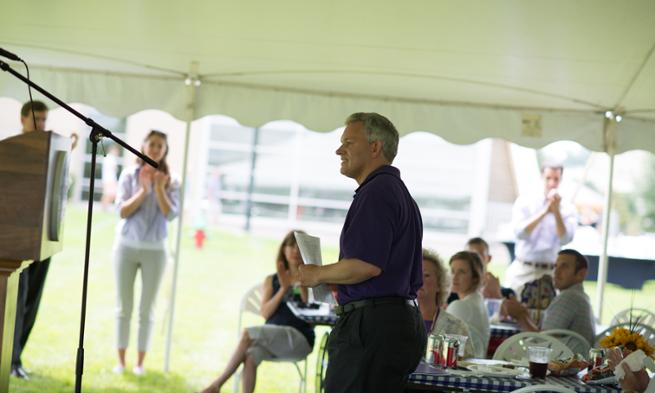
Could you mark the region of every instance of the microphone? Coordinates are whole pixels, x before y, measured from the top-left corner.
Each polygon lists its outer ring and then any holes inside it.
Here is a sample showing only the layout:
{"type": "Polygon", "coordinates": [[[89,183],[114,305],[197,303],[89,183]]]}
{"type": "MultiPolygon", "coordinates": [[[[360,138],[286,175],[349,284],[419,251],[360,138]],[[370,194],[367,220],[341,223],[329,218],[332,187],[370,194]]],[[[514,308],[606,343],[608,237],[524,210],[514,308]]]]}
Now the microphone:
{"type": "Polygon", "coordinates": [[[5,57],[11,60],[16,61],[22,62],[22,59],[21,59],[16,55],[4,49],[0,48],[0,56],[5,57]]]}

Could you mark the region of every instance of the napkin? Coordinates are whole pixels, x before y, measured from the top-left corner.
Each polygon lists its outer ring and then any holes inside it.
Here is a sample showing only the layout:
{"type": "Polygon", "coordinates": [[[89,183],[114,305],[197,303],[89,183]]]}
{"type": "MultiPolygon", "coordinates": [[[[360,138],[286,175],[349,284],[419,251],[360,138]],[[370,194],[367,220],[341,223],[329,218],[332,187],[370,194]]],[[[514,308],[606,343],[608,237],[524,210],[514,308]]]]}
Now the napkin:
{"type": "Polygon", "coordinates": [[[645,353],[641,350],[636,350],[638,351],[633,352],[623,359],[615,368],[614,373],[616,377],[620,380],[624,378],[625,372],[623,368],[623,364],[627,364],[631,371],[635,372],[641,370],[644,366],[644,361],[646,357],[645,353]]]}

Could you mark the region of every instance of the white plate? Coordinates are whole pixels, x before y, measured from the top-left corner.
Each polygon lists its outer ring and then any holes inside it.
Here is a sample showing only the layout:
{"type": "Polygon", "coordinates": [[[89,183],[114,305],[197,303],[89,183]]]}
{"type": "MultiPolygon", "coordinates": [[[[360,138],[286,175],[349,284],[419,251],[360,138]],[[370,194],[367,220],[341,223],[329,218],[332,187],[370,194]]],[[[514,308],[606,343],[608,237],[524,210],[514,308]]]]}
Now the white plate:
{"type": "Polygon", "coordinates": [[[501,366],[495,365],[479,365],[474,364],[467,366],[474,374],[478,375],[498,377],[514,377],[522,374],[522,370],[506,368],[501,366]]]}
{"type": "Polygon", "coordinates": [[[464,360],[458,361],[458,365],[466,367],[470,365],[478,365],[493,366],[512,365],[512,363],[508,361],[501,360],[487,359],[470,358],[464,360]]]}
{"type": "MultiPolygon", "coordinates": [[[[523,369],[521,373],[515,377],[517,378],[515,379],[526,380],[531,380],[533,379],[530,374],[528,369],[523,369]]],[[[546,375],[546,376],[550,376],[551,374],[550,370],[547,370],[546,375]]]]}

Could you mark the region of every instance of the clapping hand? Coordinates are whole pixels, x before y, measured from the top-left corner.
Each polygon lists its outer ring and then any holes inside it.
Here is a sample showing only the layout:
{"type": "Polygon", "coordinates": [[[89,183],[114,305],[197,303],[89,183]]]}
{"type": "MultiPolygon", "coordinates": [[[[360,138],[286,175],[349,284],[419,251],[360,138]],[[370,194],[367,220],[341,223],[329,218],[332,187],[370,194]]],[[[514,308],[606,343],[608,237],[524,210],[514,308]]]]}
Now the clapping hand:
{"type": "Polygon", "coordinates": [[[147,193],[149,193],[152,191],[153,181],[153,174],[151,168],[149,171],[150,166],[145,165],[140,168],[139,174],[139,179],[138,177],[140,187],[147,193]]]}
{"type": "Polygon", "coordinates": [[[502,297],[501,289],[499,280],[496,276],[489,272],[485,272],[484,285],[482,290],[482,294],[484,298],[501,299],[502,297]]]}
{"type": "Polygon", "coordinates": [[[548,202],[548,211],[551,213],[555,213],[559,211],[560,207],[561,197],[557,191],[556,189],[551,189],[547,196],[548,202]]]}
{"type": "Polygon", "coordinates": [[[500,311],[501,316],[510,316],[515,319],[519,319],[523,315],[527,314],[528,312],[526,307],[515,299],[504,299],[501,305],[501,313],[500,311]]]}
{"type": "Polygon", "coordinates": [[[154,181],[155,187],[156,187],[160,189],[164,189],[166,186],[169,180],[170,176],[160,171],[155,171],[154,176],[154,181]]]}
{"type": "Polygon", "coordinates": [[[276,266],[277,274],[280,286],[284,291],[291,287],[293,280],[291,273],[286,267],[285,269],[284,262],[280,260],[281,261],[277,261],[276,266]]]}

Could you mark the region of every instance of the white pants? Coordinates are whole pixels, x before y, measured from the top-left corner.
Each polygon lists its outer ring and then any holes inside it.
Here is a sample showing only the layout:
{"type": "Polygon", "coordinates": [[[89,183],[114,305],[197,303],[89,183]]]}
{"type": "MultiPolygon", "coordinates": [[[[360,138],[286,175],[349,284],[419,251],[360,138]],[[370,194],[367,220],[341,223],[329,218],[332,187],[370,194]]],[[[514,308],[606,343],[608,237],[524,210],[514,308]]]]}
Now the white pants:
{"type": "Polygon", "coordinates": [[[150,339],[154,317],[154,308],[156,296],[164,273],[166,262],[166,250],[156,250],[140,249],[118,244],[114,250],[114,268],[117,287],[116,330],[117,334],[116,339],[118,349],[127,349],[129,341],[130,322],[133,306],[134,286],[137,270],[141,269],[141,279],[142,285],[139,309],[139,322],[137,348],[141,352],[146,352],[150,344],[150,339]]]}
{"type": "Polygon", "coordinates": [[[506,272],[503,286],[508,287],[514,290],[517,296],[517,300],[521,301],[523,288],[526,283],[539,279],[546,274],[553,275],[554,264],[549,268],[538,267],[526,264],[516,259],[509,267],[506,272]]]}

